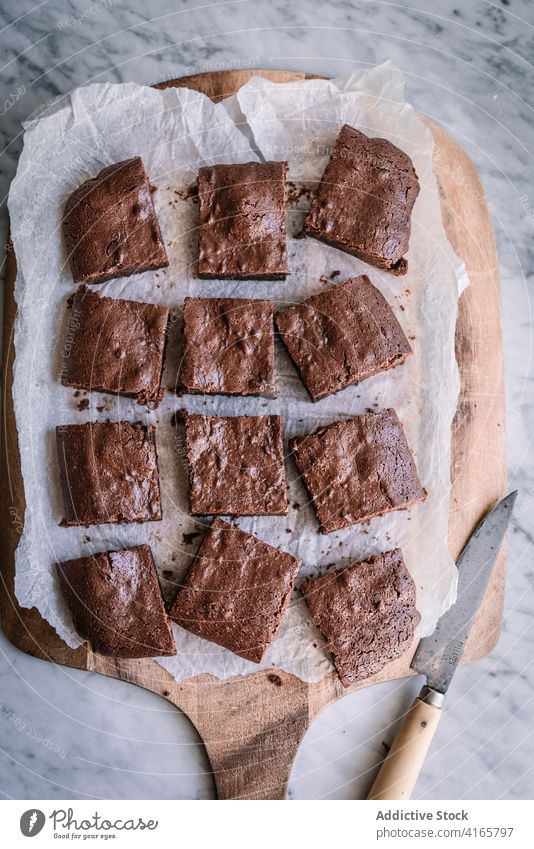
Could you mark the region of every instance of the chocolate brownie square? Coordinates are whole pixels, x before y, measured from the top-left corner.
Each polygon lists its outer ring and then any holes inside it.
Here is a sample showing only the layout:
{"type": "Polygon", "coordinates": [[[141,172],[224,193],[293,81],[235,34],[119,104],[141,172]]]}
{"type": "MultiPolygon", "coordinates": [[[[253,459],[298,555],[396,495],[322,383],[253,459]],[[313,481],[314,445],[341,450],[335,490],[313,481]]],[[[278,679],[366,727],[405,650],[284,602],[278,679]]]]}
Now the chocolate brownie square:
{"type": "Polygon", "coordinates": [[[340,571],[305,580],[300,587],[316,624],[326,641],[326,648],[332,655],[334,664],[343,685],[347,687],[376,673],[389,663],[410,649],[420,617],[416,609],[416,590],[414,582],[405,565],[401,550],[395,549],[354,564],[340,571]]]}
{"type": "Polygon", "coordinates": [[[274,393],[274,331],[273,320],[274,302],[264,300],[204,298],[186,298],[184,305],[184,351],[180,377],[181,384],[190,393],[249,395],[274,393]]]}
{"type": "Polygon", "coordinates": [[[101,654],[124,658],[134,658],[175,655],[176,651],[171,624],[167,616],[150,548],[147,544],[117,551],[109,551],[59,563],[57,569],[61,591],[72,615],[75,628],[81,637],[90,641],[92,650],[101,654]]]}
{"type": "Polygon", "coordinates": [[[61,379],[63,385],[90,390],[118,393],[135,397],[137,401],[151,409],[155,408],[162,399],[164,392],[160,387],[169,312],[168,308],[152,304],[102,297],[81,285],[73,297],[69,318],[67,355],[63,364],[61,379]]]}
{"type": "Polygon", "coordinates": [[[199,214],[199,278],[264,279],[285,279],[288,272],[285,213],[285,179],[287,164],[283,162],[251,163],[202,167],[198,174],[199,214]]]}
{"type": "Polygon", "coordinates": [[[185,629],[217,644],[248,660],[259,663],[275,635],[285,612],[300,564],[298,559],[269,545],[221,519],[215,519],[203,540],[193,564],[170,612],[171,618],[185,629]]]}
{"type": "Polygon", "coordinates": [[[309,298],[299,305],[287,307],[276,313],[275,321],[283,341],[311,397],[315,401],[375,374],[402,363],[411,352],[411,347],[391,308],[381,293],[372,285],[367,276],[360,276],[340,283],[309,298]]]}
{"type": "Polygon", "coordinates": [[[190,508],[192,515],[229,515],[236,516],[285,514],[287,510],[287,492],[282,440],[281,419],[278,415],[222,417],[194,414],[185,416],[185,434],[190,486],[190,508]]]}
{"type": "Polygon", "coordinates": [[[56,428],[56,436],[61,485],[65,513],[64,526],[85,526],[106,523],[125,523],[161,520],[161,510],[154,426],[121,421],[116,423],[98,422],[60,426],[56,428]]]}
{"type": "Polygon", "coordinates": [[[86,181],[70,195],[65,206],[63,224],[65,240],[74,281],[78,283],[101,283],[112,278],[122,277],[169,266],[152,198],[151,189],[141,158],[136,157],[106,167],[95,177],[86,181]]]}
{"type": "Polygon", "coordinates": [[[369,137],[348,125],[344,125],[337,138],[330,161],[314,198],[304,226],[305,233],[357,257],[370,264],[398,275],[405,274],[408,266],[404,254],[408,251],[413,206],[419,192],[419,182],[411,160],[407,154],[385,139],[369,137]]]}
{"type": "Polygon", "coordinates": [[[405,508],[426,497],[426,492],[420,484],[416,468],[400,422],[394,409],[388,409],[377,413],[369,413],[353,419],[339,422],[318,429],[310,435],[295,438],[289,442],[299,470],[310,495],[319,521],[320,533],[328,533],[391,511],[405,508]]]}

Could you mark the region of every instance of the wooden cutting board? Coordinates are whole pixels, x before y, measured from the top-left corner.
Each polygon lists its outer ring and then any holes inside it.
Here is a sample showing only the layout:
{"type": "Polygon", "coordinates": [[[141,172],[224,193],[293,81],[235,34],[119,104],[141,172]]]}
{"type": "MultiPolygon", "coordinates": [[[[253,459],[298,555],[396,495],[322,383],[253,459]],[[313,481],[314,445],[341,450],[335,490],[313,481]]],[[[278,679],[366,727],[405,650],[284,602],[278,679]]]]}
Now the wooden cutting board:
{"type": "MultiPolygon", "coordinates": [[[[12,293],[17,270],[15,254],[8,250],[5,292],[4,343],[4,410],[0,480],[0,524],[4,533],[0,555],[0,612],[5,635],[19,650],[52,662],[89,670],[137,684],[166,698],[188,715],[205,743],[220,798],[283,799],[297,747],[313,719],[324,706],[359,687],[410,675],[410,654],[387,666],[381,673],[345,691],[334,672],[312,685],[280,670],[265,671],[221,682],[205,674],[179,684],[152,659],[125,661],[102,657],[83,647],[71,651],[36,611],[19,608],[13,594],[14,554],[22,528],[25,506],[12,401],[13,331],[16,307],[12,293]]],[[[461,297],[455,344],[461,377],[461,394],[452,433],[453,458],[452,469],[453,486],[449,530],[451,552],[456,557],[478,520],[505,491],[504,395],[499,271],[491,221],[479,179],[468,156],[444,131],[427,121],[435,140],[434,164],[439,184],[443,218],[449,239],[468,268],[471,285],[461,297]]],[[[504,589],[505,555],[502,551],[461,662],[475,661],[491,651],[499,638],[504,589]]],[[[254,71],[208,73],[162,83],[161,87],[184,86],[200,90],[217,101],[232,94],[255,74],[279,82],[297,81],[307,77],[296,72],[254,71]]]]}

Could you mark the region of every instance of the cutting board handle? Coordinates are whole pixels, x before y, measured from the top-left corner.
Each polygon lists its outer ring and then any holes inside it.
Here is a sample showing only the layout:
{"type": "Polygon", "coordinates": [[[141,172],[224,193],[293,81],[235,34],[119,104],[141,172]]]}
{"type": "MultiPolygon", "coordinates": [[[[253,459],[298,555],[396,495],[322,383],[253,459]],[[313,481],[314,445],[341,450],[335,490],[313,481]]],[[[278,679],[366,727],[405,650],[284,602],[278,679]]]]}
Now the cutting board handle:
{"type": "Polygon", "coordinates": [[[185,688],[173,681],[163,695],[187,714],[195,726],[206,749],[215,781],[218,798],[222,800],[241,799],[284,800],[293,763],[298,747],[308,728],[310,721],[308,686],[295,677],[278,669],[222,681],[209,680],[208,686],[201,679],[185,688]]]}
{"type": "Polygon", "coordinates": [[[442,713],[441,707],[423,700],[422,698],[417,698],[409,710],[390,750],[375,780],[368,796],[368,800],[397,800],[410,799],[427,754],[442,713]]]}

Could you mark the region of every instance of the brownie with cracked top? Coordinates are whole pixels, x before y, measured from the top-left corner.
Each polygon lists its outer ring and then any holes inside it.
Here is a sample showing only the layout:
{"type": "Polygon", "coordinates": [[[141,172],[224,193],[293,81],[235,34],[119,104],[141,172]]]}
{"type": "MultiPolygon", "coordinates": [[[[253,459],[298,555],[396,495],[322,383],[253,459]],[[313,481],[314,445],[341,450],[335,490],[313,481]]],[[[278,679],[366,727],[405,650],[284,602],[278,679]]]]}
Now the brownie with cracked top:
{"type": "Polygon", "coordinates": [[[102,297],[81,285],[73,297],[69,318],[69,354],[64,361],[61,374],[61,381],[64,386],[122,394],[135,397],[138,402],[152,409],[158,405],[164,393],[160,386],[162,373],[169,311],[167,307],[146,303],[102,297]]]}
{"type": "Polygon", "coordinates": [[[200,168],[198,175],[199,219],[199,278],[264,279],[285,279],[288,272],[285,211],[285,181],[287,162],[249,163],[233,165],[217,165],[200,168]]]}
{"type": "Polygon", "coordinates": [[[170,612],[171,618],[186,630],[222,646],[248,660],[259,663],[277,631],[286,609],[300,564],[299,560],[285,552],[275,548],[221,519],[215,519],[203,540],[190,570],[170,612]]]}
{"type": "Polygon", "coordinates": [[[275,320],[282,339],[312,399],[317,400],[377,373],[402,363],[412,351],[409,343],[393,311],[379,290],[372,285],[366,275],[344,281],[309,298],[300,304],[284,308],[276,313],[275,320]]]}
{"type": "Polygon", "coordinates": [[[96,422],[60,426],[56,428],[56,437],[61,486],[65,515],[62,524],[66,526],[79,525],[84,526],[107,523],[127,523],[161,520],[161,510],[155,436],[155,428],[150,425],[121,421],[116,423],[96,422]]]}
{"type": "Polygon", "coordinates": [[[273,302],[264,300],[220,298],[197,298],[187,297],[184,304],[184,351],[180,377],[181,384],[188,392],[212,394],[216,393],[242,395],[273,394],[275,389],[274,376],[274,347],[273,302]]]}
{"type": "Polygon", "coordinates": [[[408,266],[405,256],[409,246],[412,209],[419,192],[419,182],[410,157],[386,139],[369,137],[352,127],[344,125],[339,133],[328,165],[312,201],[311,208],[304,225],[305,233],[357,257],[370,264],[398,275],[406,274],[408,266]]]}
{"type": "Polygon", "coordinates": [[[408,651],[413,642],[415,630],[420,620],[416,607],[416,590],[414,582],[407,569],[400,549],[395,549],[354,564],[340,571],[305,580],[299,588],[303,593],[315,623],[326,640],[326,648],[331,654],[342,684],[347,687],[378,672],[387,664],[408,651]]]}
{"type": "Polygon", "coordinates": [[[193,515],[278,515],[287,513],[287,493],[282,438],[281,418],[277,415],[224,417],[194,414],[185,415],[185,435],[190,487],[190,510],[193,515]]]}
{"type": "Polygon", "coordinates": [[[122,277],[169,266],[152,197],[151,188],[141,158],[136,157],[106,167],[93,178],[86,181],[69,196],[64,209],[63,230],[73,278],[76,283],[101,283],[112,278],[122,277]]]}
{"type": "Polygon", "coordinates": [[[290,442],[297,466],[310,495],[319,521],[320,533],[329,533],[392,511],[405,508],[416,502],[424,500],[427,495],[419,480],[416,467],[401,424],[393,408],[375,413],[369,413],[350,420],[342,421],[320,428],[308,435],[294,438],[290,442]]]}
{"type": "Polygon", "coordinates": [[[72,614],[74,626],[81,637],[90,641],[92,650],[101,654],[124,658],[136,658],[174,655],[176,651],[171,624],[167,616],[150,548],[147,544],[122,550],[109,551],[58,563],[57,569],[61,591],[72,614]]]}

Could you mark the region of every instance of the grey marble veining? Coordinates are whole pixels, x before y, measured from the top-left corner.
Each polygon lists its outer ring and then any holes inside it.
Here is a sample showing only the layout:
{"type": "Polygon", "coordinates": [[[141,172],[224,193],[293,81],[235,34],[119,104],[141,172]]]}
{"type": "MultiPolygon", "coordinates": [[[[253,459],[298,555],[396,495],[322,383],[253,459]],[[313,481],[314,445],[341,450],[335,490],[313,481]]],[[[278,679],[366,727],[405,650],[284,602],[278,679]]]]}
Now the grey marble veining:
{"type": "MultiPolygon", "coordinates": [[[[501,266],[506,368],[509,487],[521,490],[510,539],[508,577],[502,638],[491,656],[456,675],[442,722],[415,793],[418,798],[532,798],[534,791],[533,750],[534,624],[534,467],[532,445],[534,427],[532,291],[534,272],[533,104],[534,6],[527,0],[456,2],[452,0],[396,2],[353,0],[318,4],[315,0],[234,0],[216,3],[125,0],[53,0],[38,4],[5,0],[0,10],[0,41],[3,69],[0,96],[0,189],[5,226],[5,197],[21,147],[21,121],[46,101],[90,81],[155,81],[209,70],[249,67],[287,68],[332,75],[392,59],[405,72],[410,102],[456,137],[472,157],[482,179],[492,211],[501,266]]],[[[44,663],[18,653],[0,636],[0,796],[18,798],[211,798],[214,792],[205,754],[189,721],[159,698],[130,685],[44,663]]],[[[347,697],[325,710],[306,735],[297,757],[290,782],[290,798],[363,798],[399,718],[415,694],[419,681],[384,684],[347,697]]]]}

